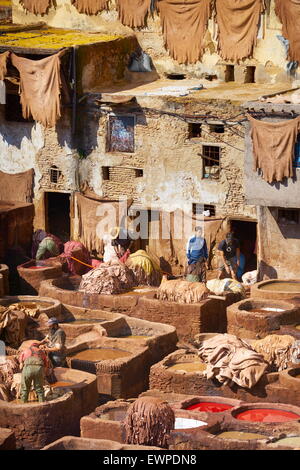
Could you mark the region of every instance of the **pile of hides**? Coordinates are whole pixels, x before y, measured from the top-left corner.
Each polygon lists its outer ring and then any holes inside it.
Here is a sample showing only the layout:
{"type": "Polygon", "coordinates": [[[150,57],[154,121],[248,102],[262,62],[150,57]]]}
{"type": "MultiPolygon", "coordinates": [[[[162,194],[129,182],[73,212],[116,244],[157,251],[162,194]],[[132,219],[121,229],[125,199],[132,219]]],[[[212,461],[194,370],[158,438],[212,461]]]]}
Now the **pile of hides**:
{"type": "Polygon", "coordinates": [[[25,332],[28,320],[28,316],[25,312],[20,309],[16,310],[6,307],[0,306],[0,335],[4,335],[3,336],[5,343],[12,347],[17,349],[24,339],[26,335],[25,332]]]}
{"type": "Polygon", "coordinates": [[[208,379],[215,377],[221,383],[230,385],[234,382],[241,387],[251,389],[260,379],[267,369],[268,365],[265,361],[263,356],[255,351],[245,342],[233,335],[225,334],[220,334],[203,342],[202,346],[199,350],[199,358],[208,365],[204,373],[208,379]]]}
{"type": "Polygon", "coordinates": [[[265,359],[269,364],[273,366],[279,371],[283,370],[287,368],[294,362],[295,342],[295,338],[289,335],[269,335],[262,339],[254,341],[251,345],[255,351],[263,355],[265,359]]]}
{"type": "Polygon", "coordinates": [[[167,443],[168,435],[175,425],[175,417],[174,412],[167,402],[155,397],[140,397],[133,403],[132,403],[128,409],[124,423],[126,436],[124,441],[129,444],[145,445],[150,446],[157,446],[163,448],[167,448],[167,443]]]}
{"type": "Polygon", "coordinates": [[[161,282],[162,277],[160,267],[156,263],[152,257],[148,255],[146,251],[142,250],[139,250],[129,256],[125,264],[134,272],[136,279],[138,285],[159,286],[161,282]]]}
{"type": "Polygon", "coordinates": [[[295,61],[300,62],[300,45],[299,41],[300,19],[300,0],[275,0],[275,13],[279,18],[282,24],[282,34],[289,42],[289,51],[288,55],[290,61],[295,61]]]}
{"type": "Polygon", "coordinates": [[[244,288],[242,284],[239,282],[233,279],[229,278],[226,278],[221,280],[217,279],[214,279],[207,281],[206,285],[210,292],[211,292],[216,295],[221,295],[225,292],[237,293],[241,295],[244,299],[246,297],[246,293],[244,288]]]}
{"type": "Polygon", "coordinates": [[[204,51],[204,38],[207,28],[208,22],[211,12],[211,0],[158,0],[157,7],[160,14],[162,29],[164,37],[165,47],[169,51],[172,58],[183,64],[191,63],[195,63],[201,59],[204,51]]]}
{"type": "Polygon", "coordinates": [[[139,28],[145,26],[145,21],[148,14],[150,12],[151,0],[117,0],[117,9],[121,23],[132,28],[139,28]]]}
{"type": "Polygon", "coordinates": [[[254,170],[260,169],[263,174],[263,178],[269,183],[276,181],[280,182],[285,178],[293,177],[293,169],[294,149],[300,127],[300,116],[294,119],[284,120],[277,122],[267,122],[255,119],[251,116],[247,115],[251,125],[251,135],[253,144],[254,170]]]}
{"type": "Polygon", "coordinates": [[[191,282],[184,280],[168,280],[163,278],[160,286],[156,294],[156,298],[160,300],[172,301],[184,304],[198,303],[207,298],[209,291],[206,287],[204,283],[195,282],[191,282]]]}
{"type": "Polygon", "coordinates": [[[129,290],[136,286],[136,280],[133,271],[118,261],[108,263],[103,263],[97,268],[82,276],[82,279],[79,288],[79,290],[89,294],[119,294],[129,290]]]}
{"type": "Polygon", "coordinates": [[[72,0],[72,3],[80,13],[90,15],[96,15],[107,8],[108,6],[109,0],[72,0]]]}
{"type": "Polygon", "coordinates": [[[6,358],[6,361],[2,364],[0,364],[0,400],[9,401],[14,397],[14,376],[19,370],[19,365],[18,361],[14,358],[6,358]]]}
{"type": "Polygon", "coordinates": [[[256,43],[260,19],[260,15],[263,11],[263,0],[240,0],[236,1],[230,0],[216,0],[216,20],[219,28],[218,39],[218,51],[223,59],[235,62],[248,57],[252,55],[253,48],[256,43]]]}
{"type": "Polygon", "coordinates": [[[32,318],[36,318],[40,315],[40,311],[36,303],[24,302],[21,303],[18,303],[10,304],[9,309],[13,311],[19,311],[25,313],[25,315],[32,318]]]}
{"type": "Polygon", "coordinates": [[[16,67],[20,74],[20,99],[22,107],[22,114],[25,119],[32,117],[34,120],[39,122],[45,127],[54,127],[61,115],[60,102],[61,89],[62,85],[61,74],[61,56],[65,53],[65,49],[55,54],[40,60],[31,60],[26,58],[20,57],[11,52],[11,61],[14,67],[16,67]]]}
{"type": "Polygon", "coordinates": [[[31,13],[38,15],[38,14],[41,15],[45,14],[50,7],[52,3],[52,0],[21,0],[22,6],[23,4],[24,9],[31,13]]]}
{"type": "Polygon", "coordinates": [[[0,171],[0,179],[1,183],[0,188],[0,200],[15,202],[31,203],[33,196],[33,187],[34,169],[29,170],[21,173],[11,174],[0,171]]]}
{"type": "Polygon", "coordinates": [[[89,253],[87,249],[81,242],[73,241],[69,241],[64,244],[64,253],[59,257],[63,260],[66,260],[67,268],[69,272],[75,275],[82,275],[90,271],[91,267],[91,261],[89,253]]]}

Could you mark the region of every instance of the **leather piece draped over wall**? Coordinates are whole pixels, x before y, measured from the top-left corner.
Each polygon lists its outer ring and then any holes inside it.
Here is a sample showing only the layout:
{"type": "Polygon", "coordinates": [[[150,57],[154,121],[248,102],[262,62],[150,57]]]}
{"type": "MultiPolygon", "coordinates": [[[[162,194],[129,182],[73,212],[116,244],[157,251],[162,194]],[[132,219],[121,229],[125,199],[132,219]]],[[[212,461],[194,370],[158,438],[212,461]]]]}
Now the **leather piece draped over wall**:
{"type": "Polygon", "coordinates": [[[0,54],[0,80],[4,80],[7,72],[7,60],[10,54],[10,51],[3,52],[5,53],[0,54]]]}
{"type": "Polygon", "coordinates": [[[276,181],[280,182],[284,178],[293,177],[293,169],[292,164],[294,156],[294,147],[297,140],[298,132],[300,128],[300,117],[293,119],[277,122],[267,122],[254,119],[251,115],[247,115],[251,125],[251,135],[253,144],[254,172],[258,169],[262,170],[264,179],[269,183],[276,181]]]}
{"type": "Polygon", "coordinates": [[[20,99],[22,107],[23,118],[27,119],[32,116],[34,120],[39,122],[46,127],[54,127],[61,115],[60,102],[61,89],[62,83],[61,76],[60,57],[66,52],[63,50],[58,53],[40,60],[32,60],[20,57],[12,53],[11,58],[12,63],[18,70],[20,74],[20,99]]]}
{"type": "Polygon", "coordinates": [[[260,15],[264,8],[264,4],[263,0],[216,0],[216,20],[219,28],[218,39],[218,51],[224,60],[237,61],[252,55],[254,45],[255,47],[259,24],[260,15]]]}
{"type": "Polygon", "coordinates": [[[33,196],[33,187],[34,169],[29,170],[21,173],[10,174],[0,171],[0,201],[18,202],[31,203],[33,196]]]}
{"type": "Polygon", "coordinates": [[[289,40],[289,59],[292,61],[298,61],[300,64],[300,0],[275,0],[275,13],[279,18],[282,24],[282,34],[285,38],[289,40]]]}
{"type": "MultiPolygon", "coordinates": [[[[80,240],[90,252],[93,250],[97,250],[98,254],[102,254],[104,251],[104,245],[102,237],[103,233],[98,229],[98,235],[97,232],[97,226],[104,218],[111,222],[107,228],[107,231],[114,226],[118,226],[120,222],[119,215],[120,204],[118,201],[104,200],[99,200],[91,199],[80,194],[77,194],[77,203],[79,223],[79,228],[78,233],[80,240]],[[114,214],[112,213],[111,209],[114,209],[114,214]],[[115,220],[113,216],[115,214],[115,220]]],[[[128,205],[126,205],[125,210],[126,214],[128,205]]]]}
{"type": "Polygon", "coordinates": [[[116,5],[119,16],[119,20],[126,26],[128,26],[132,28],[141,27],[145,26],[145,22],[147,14],[149,13],[151,4],[151,0],[117,0],[116,5]]]}
{"type": "Polygon", "coordinates": [[[24,9],[34,14],[41,14],[39,15],[45,14],[50,7],[52,3],[52,0],[21,0],[21,4],[23,5],[24,9]]]}
{"type": "Polygon", "coordinates": [[[207,28],[207,26],[211,11],[211,0],[158,0],[157,5],[160,15],[166,50],[169,50],[171,57],[181,63],[195,63],[202,58],[204,48],[204,38],[207,28]]]}
{"type": "Polygon", "coordinates": [[[76,7],[79,12],[84,14],[91,15],[95,15],[106,9],[107,9],[109,1],[110,0],[72,0],[72,4],[76,7]]]}

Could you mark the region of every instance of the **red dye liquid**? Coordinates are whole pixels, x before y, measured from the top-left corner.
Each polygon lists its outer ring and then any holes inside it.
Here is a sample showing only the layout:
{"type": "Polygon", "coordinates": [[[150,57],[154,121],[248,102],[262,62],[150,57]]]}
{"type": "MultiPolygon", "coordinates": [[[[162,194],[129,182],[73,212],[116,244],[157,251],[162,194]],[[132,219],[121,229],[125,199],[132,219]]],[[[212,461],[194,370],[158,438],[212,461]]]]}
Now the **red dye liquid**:
{"type": "Polygon", "coordinates": [[[28,269],[42,269],[46,267],[44,266],[33,266],[31,267],[26,268],[28,269]]]}
{"type": "Polygon", "coordinates": [[[235,419],[254,422],[285,422],[297,419],[300,420],[300,415],[290,412],[282,410],[270,409],[252,409],[243,412],[237,415],[235,419]]]}
{"type": "Polygon", "coordinates": [[[188,407],[187,410],[199,411],[204,412],[214,412],[212,413],[220,412],[233,408],[233,406],[231,405],[226,404],[222,403],[206,402],[201,402],[196,404],[195,404],[188,407]]]}

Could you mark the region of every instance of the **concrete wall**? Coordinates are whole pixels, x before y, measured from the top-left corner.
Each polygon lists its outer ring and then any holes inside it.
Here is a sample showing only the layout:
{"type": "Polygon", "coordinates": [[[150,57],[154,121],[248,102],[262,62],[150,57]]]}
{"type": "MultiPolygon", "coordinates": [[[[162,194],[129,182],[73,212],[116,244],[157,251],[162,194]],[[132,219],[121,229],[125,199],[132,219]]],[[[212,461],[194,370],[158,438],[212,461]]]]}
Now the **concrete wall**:
{"type": "MultiPolygon", "coordinates": [[[[150,17],[146,28],[135,31],[138,41],[143,49],[152,57],[156,69],[159,74],[181,71],[197,77],[204,73],[217,74],[220,78],[224,78],[224,62],[217,53],[216,32],[216,25],[212,19],[209,22],[209,27],[205,39],[206,49],[201,63],[188,66],[180,65],[170,57],[164,46],[159,17],[155,13],[154,18],[150,17]]],[[[286,63],[286,54],[283,46],[276,36],[281,34],[281,25],[274,11],[274,0],[266,0],[267,8],[266,12],[261,18],[261,28],[252,59],[247,59],[241,62],[239,71],[237,69],[238,80],[244,80],[243,66],[248,65],[256,65],[256,82],[260,83],[269,82],[279,82],[289,80],[284,70],[286,63]]],[[[112,0],[110,9],[95,16],[90,16],[79,14],[75,7],[71,5],[71,0],[56,0],[56,8],[52,7],[47,15],[40,16],[26,13],[18,0],[12,0],[13,6],[13,19],[14,23],[27,24],[42,21],[53,27],[59,27],[98,31],[105,33],[129,33],[133,30],[124,26],[119,22],[114,0],[112,0]]]]}

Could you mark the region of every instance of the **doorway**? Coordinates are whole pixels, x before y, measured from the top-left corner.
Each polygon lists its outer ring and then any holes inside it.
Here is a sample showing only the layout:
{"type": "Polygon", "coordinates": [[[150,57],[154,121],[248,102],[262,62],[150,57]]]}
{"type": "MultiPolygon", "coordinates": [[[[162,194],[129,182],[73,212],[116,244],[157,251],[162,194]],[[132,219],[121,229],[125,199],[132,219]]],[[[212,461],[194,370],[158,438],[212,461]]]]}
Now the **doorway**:
{"type": "Polygon", "coordinates": [[[46,192],[45,195],[46,231],[60,238],[63,243],[64,243],[70,240],[70,193],[50,192],[46,192]]]}
{"type": "Polygon", "coordinates": [[[257,255],[256,250],[257,228],[257,222],[240,220],[230,220],[230,224],[231,230],[234,234],[235,238],[239,239],[241,252],[245,257],[245,265],[244,272],[252,271],[257,269],[257,255]]]}

